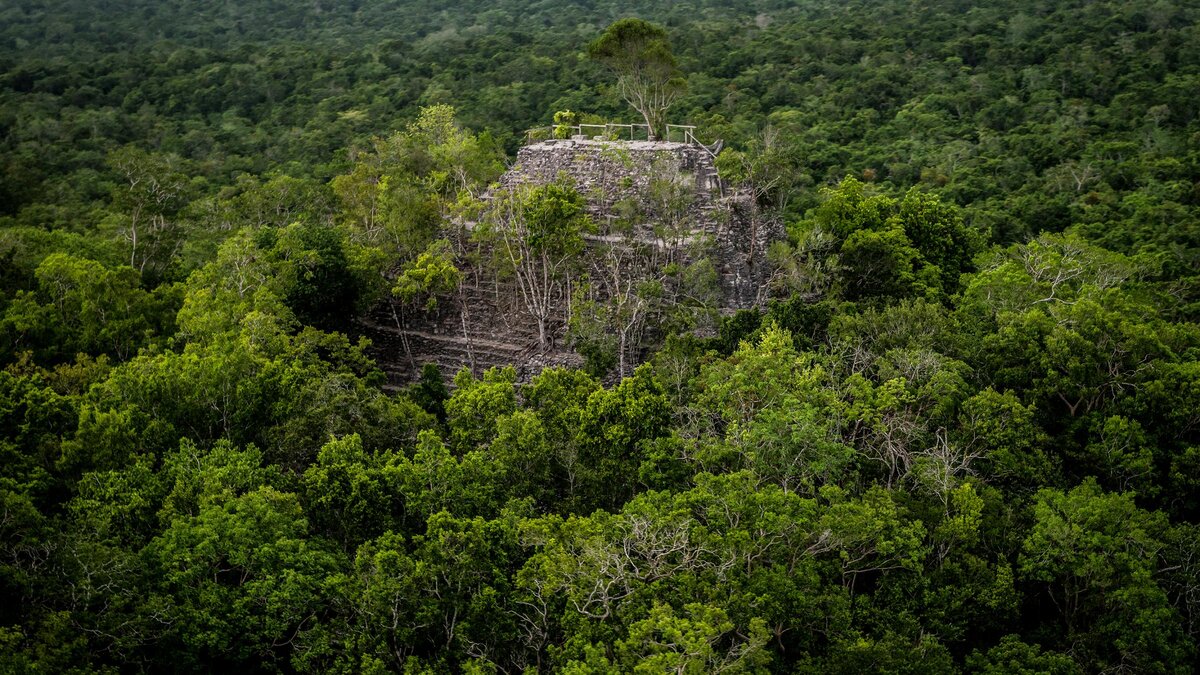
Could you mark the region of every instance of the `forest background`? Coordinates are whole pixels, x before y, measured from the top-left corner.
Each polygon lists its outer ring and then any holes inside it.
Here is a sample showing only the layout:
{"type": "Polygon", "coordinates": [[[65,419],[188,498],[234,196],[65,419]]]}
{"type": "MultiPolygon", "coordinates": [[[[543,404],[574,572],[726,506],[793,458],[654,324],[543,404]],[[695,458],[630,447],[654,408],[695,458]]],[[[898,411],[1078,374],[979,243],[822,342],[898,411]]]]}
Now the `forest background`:
{"type": "Polygon", "coordinates": [[[9,0],[0,9],[0,669],[9,672],[630,672],[1192,672],[1200,666],[1200,306],[1200,5],[1190,1],[802,2],[473,2],[379,1],[9,0]],[[401,393],[383,393],[381,374],[355,336],[353,318],[393,289],[388,270],[406,269],[436,296],[440,227],[495,180],[527,130],[568,109],[613,122],[634,119],[586,48],[613,20],[633,14],[665,26],[687,88],[669,115],[727,143],[719,162],[727,178],[786,224],[769,308],[723,319],[715,337],[663,333],[644,346],[646,365],[606,386],[603,371],[551,370],[524,384],[508,369],[459,374],[449,390],[435,372],[401,393]]]}

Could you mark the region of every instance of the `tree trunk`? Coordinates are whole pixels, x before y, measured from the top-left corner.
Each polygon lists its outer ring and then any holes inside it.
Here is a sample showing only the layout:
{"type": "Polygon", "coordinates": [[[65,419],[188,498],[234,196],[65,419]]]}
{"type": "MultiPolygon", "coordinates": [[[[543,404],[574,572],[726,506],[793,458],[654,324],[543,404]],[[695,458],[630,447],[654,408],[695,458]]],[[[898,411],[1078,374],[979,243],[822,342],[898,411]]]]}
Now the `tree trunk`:
{"type": "Polygon", "coordinates": [[[620,378],[624,378],[626,375],[626,361],[625,357],[626,353],[627,332],[624,328],[619,333],[618,360],[618,374],[620,378]]]}
{"type": "Polygon", "coordinates": [[[641,113],[648,128],[648,140],[653,141],[659,140],[657,136],[657,131],[649,115],[648,111],[642,109],[641,113]]]}
{"type": "Polygon", "coordinates": [[[397,330],[400,335],[404,349],[413,373],[417,373],[417,366],[408,338],[405,324],[401,320],[399,315],[396,310],[395,305],[389,302],[391,311],[397,330]]]}

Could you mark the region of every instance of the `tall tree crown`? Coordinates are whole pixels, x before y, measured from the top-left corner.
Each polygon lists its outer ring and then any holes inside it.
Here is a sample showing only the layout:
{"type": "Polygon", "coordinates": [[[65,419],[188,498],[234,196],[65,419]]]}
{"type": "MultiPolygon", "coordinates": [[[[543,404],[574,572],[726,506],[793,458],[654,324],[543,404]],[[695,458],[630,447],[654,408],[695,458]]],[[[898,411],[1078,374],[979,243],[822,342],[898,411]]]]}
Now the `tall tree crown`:
{"type": "Polygon", "coordinates": [[[661,27],[636,18],[626,18],[613,23],[601,36],[589,45],[589,55],[610,68],[618,75],[617,87],[623,99],[642,115],[649,130],[651,139],[657,138],[663,129],[666,111],[685,89],[666,31],[661,27]]]}

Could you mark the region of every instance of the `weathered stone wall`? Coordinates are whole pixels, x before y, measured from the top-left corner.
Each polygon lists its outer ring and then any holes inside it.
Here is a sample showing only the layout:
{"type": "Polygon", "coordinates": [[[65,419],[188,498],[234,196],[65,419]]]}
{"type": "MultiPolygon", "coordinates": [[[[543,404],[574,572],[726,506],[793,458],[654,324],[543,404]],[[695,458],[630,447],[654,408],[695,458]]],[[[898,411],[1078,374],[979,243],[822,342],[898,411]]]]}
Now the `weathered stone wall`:
{"type": "MultiPolygon", "coordinates": [[[[600,224],[613,217],[621,202],[645,199],[655,178],[669,174],[691,188],[683,216],[690,236],[710,242],[710,254],[719,275],[722,310],[730,312],[764,303],[769,270],[765,253],[770,243],[784,236],[780,224],[759,216],[750,198],[727,190],[719,178],[711,154],[701,146],[669,142],[553,140],[522,147],[512,168],[502,177],[497,190],[510,190],[526,184],[544,184],[561,179],[569,180],[587,201],[589,214],[600,224]]],[[[374,354],[395,387],[412,380],[425,362],[436,362],[448,377],[464,365],[479,373],[491,366],[514,364],[523,379],[550,365],[579,365],[583,360],[567,347],[565,338],[569,309],[564,303],[549,323],[550,344],[539,347],[535,322],[523,314],[514,289],[467,264],[467,281],[458,297],[443,299],[437,312],[414,315],[390,301],[382,302],[360,321],[364,333],[374,341],[374,354]]],[[[603,246],[620,246],[632,239],[639,243],[663,246],[652,222],[622,236],[589,236],[594,254],[603,246]]]]}
{"type": "Polygon", "coordinates": [[[508,187],[529,183],[546,184],[565,174],[590,201],[592,208],[600,212],[605,205],[644,194],[655,174],[662,167],[669,167],[694,180],[698,206],[711,206],[722,193],[722,185],[711,156],[704,148],[693,144],[643,141],[597,141],[551,140],[523,147],[519,152],[516,166],[502,177],[501,186],[508,187]]]}

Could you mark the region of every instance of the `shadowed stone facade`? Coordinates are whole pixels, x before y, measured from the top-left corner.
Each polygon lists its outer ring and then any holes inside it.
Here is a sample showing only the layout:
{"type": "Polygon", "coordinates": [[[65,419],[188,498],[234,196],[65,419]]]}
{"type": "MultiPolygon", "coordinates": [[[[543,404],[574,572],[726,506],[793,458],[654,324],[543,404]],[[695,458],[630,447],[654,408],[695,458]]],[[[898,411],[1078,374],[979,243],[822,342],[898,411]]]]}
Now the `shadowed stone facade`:
{"type": "MultiPolygon", "coordinates": [[[[613,278],[613,268],[600,270],[605,254],[634,249],[655,251],[686,263],[702,249],[716,272],[719,312],[727,313],[765,303],[770,272],[766,258],[768,244],[784,236],[781,224],[760,216],[748,196],[729,191],[719,178],[711,154],[701,146],[683,143],[636,141],[550,140],[522,147],[515,163],[490,192],[489,199],[508,191],[563,180],[573,185],[586,200],[586,208],[599,231],[585,236],[588,248],[583,256],[589,279],[613,278]],[[665,184],[674,196],[671,237],[663,236],[663,224],[647,217],[617,233],[610,225],[634,204],[653,202],[665,184]]],[[[448,377],[465,365],[478,374],[490,366],[515,365],[522,380],[551,365],[579,366],[584,360],[567,345],[566,333],[570,312],[570,291],[555,308],[546,344],[540,345],[535,322],[521,311],[514,284],[462,259],[458,264],[466,276],[457,297],[442,299],[434,312],[409,313],[396,301],[383,301],[360,321],[361,331],[374,342],[374,355],[394,387],[414,380],[425,362],[437,363],[448,377]]],[[[610,293],[601,282],[589,285],[594,302],[605,303],[610,293]]],[[[471,226],[457,227],[461,245],[471,226]]]]}

